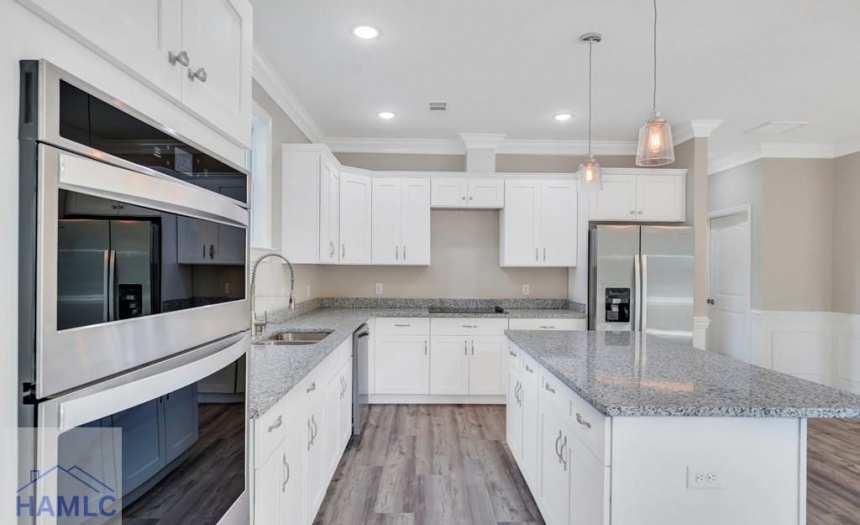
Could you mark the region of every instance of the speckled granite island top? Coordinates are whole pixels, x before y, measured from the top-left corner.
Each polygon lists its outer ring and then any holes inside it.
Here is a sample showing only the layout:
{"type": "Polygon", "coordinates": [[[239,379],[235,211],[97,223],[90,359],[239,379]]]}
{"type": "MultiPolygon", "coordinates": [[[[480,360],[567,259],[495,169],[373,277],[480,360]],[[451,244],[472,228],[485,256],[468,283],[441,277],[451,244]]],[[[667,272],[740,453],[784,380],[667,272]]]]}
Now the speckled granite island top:
{"type": "Polygon", "coordinates": [[[738,361],[728,357],[698,350],[691,346],[657,337],[625,332],[571,332],[507,331],[509,338],[586,401],[607,416],[766,417],[818,418],[860,418],[860,396],[738,361]]]}
{"type": "Polygon", "coordinates": [[[370,318],[391,317],[487,317],[512,318],[584,318],[583,312],[568,309],[520,308],[509,309],[503,314],[430,314],[427,306],[413,307],[415,301],[407,300],[395,302],[388,307],[359,307],[365,304],[379,304],[364,300],[352,300],[347,303],[348,307],[320,308],[280,323],[270,323],[263,337],[254,339],[251,352],[249,378],[249,415],[253,419],[263,414],[305,377],[343,342],[350,338],[355,330],[370,318]],[[318,344],[286,346],[259,344],[259,342],[272,334],[284,331],[324,331],[332,333],[318,344]]]}

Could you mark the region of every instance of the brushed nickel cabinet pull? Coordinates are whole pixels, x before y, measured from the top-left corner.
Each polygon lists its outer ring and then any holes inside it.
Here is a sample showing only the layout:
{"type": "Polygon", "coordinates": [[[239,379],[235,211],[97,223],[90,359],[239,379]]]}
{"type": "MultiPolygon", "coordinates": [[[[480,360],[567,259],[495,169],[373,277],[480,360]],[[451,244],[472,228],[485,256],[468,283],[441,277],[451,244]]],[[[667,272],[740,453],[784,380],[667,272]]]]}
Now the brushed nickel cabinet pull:
{"type": "Polygon", "coordinates": [[[286,453],[284,453],[282,459],[283,465],[285,469],[285,479],[282,485],[282,492],[286,492],[286,486],[289,481],[290,477],[290,467],[287,461],[286,457],[286,453]]]}
{"type": "Polygon", "coordinates": [[[551,387],[549,383],[545,383],[545,389],[550,392],[554,394],[556,393],[556,391],[555,389],[551,387]]]}
{"type": "Polygon", "coordinates": [[[314,382],[310,385],[311,386],[307,388],[306,393],[309,393],[315,390],[316,388],[316,383],[314,382]]]}
{"type": "Polygon", "coordinates": [[[525,370],[530,373],[534,372],[533,371],[533,369],[531,369],[526,363],[525,368],[525,370]]]}
{"type": "Polygon", "coordinates": [[[584,419],[583,418],[580,413],[576,413],[576,420],[579,424],[584,426],[590,430],[592,426],[591,423],[584,419]]]}
{"type": "Polygon", "coordinates": [[[268,432],[270,433],[274,430],[278,428],[283,425],[283,420],[282,416],[278,416],[277,420],[268,427],[268,432]]]}
{"type": "Polygon", "coordinates": [[[208,78],[207,72],[206,72],[205,68],[200,68],[194,71],[189,69],[188,76],[191,81],[198,80],[202,83],[206,82],[208,78]]]}

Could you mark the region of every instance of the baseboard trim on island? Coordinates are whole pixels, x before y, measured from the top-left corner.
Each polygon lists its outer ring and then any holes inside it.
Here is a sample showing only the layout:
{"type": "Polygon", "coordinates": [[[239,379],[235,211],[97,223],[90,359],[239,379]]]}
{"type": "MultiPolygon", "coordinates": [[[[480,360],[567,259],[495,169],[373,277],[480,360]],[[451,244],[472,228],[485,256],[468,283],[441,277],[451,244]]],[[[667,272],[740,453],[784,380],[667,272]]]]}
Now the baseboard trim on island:
{"type": "Polygon", "coordinates": [[[696,349],[707,350],[707,341],[708,329],[710,325],[710,318],[706,316],[697,316],[693,318],[693,345],[696,349]]]}
{"type": "Polygon", "coordinates": [[[477,395],[419,395],[383,394],[368,395],[368,404],[467,404],[490,405],[504,405],[506,402],[506,395],[500,395],[481,396],[477,395]]]}

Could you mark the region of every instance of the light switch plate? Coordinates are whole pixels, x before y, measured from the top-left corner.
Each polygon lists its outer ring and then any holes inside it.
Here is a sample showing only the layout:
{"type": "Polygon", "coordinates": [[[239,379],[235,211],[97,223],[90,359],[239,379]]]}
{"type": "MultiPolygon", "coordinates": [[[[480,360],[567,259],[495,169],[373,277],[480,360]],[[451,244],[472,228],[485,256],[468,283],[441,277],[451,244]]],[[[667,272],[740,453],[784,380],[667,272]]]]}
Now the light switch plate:
{"type": "Polygon", "coordinates": [[[379,295],[383,294],[383,283],[376,283],[375,288],[375,292],[378,296],[379,295]]]}
{"type": "Polygon", "coordinates": [[[523,285],[522,286],[522,295],[526,296],[530,295],[530,286],[529,284],[525,284],[523,285]]]}

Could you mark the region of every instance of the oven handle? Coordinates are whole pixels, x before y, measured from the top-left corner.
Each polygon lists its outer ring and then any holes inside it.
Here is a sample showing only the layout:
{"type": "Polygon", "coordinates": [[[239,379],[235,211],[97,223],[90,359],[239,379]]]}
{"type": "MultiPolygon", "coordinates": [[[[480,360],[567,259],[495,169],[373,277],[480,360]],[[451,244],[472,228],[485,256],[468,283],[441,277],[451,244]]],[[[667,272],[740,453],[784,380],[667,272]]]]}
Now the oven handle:
{"type": "Polygon", "coordinates": [[[107,298],[108,320],[113,321],[117,320],[116,275],[116,250],[109,250],[108,267],[108,291],[107,298]]]}

